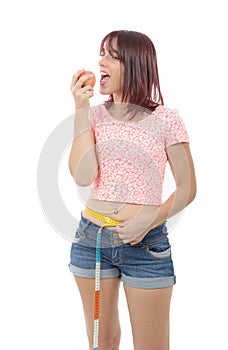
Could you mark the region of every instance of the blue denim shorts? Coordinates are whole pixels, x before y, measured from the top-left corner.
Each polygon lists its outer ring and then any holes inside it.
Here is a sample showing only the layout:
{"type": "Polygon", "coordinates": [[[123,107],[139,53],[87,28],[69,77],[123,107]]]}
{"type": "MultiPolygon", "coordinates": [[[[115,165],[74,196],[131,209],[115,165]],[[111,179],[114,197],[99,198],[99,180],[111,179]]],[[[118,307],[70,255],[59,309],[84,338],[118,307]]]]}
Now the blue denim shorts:
{"type": "MultiPolygon", "coordinates": [[[[125,244],[119,237],[117,231],[104,228],[102,229],[101,240],[101,278],[114,278],[118,277],[122,280],[124,284],[137,288],[148,289],[163,288],[171,286],[175,284],[175,279],[173,263],[171,256],[171,248],[168,237],[166,225],[162,224],[148,232],[142,241],[135,245],[125,244]]],[[[81,216],[81,219],[75,235],[75,239],[71,247],[69,269],[74,275],[85,278],[95,278],[96,246],[96,241],[97,233],[100,227],[81,216]]]]}

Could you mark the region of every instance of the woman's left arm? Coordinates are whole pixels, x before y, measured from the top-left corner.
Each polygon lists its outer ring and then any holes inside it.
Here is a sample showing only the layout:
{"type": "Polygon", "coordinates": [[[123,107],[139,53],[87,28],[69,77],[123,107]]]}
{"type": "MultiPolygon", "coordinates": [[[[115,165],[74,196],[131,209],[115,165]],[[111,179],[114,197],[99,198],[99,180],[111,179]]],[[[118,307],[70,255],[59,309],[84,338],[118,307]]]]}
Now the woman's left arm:
{"type": "Polygon", "coordinates": [[[169,218],[181,211],[189,204],[192,202],[196,194],[196,180],[193,160],[191,155],[190,148],[188,143],[178,143],[170,146],[166,149],[168,161],[176,184],[176,188],[175,190],[162,205],[152,212],[150,216],[147,211],[141,210],[139,214],[133,219],[118,226],[117,229],[121,238],[127,243],[135,244],[141,241],[149,230],[159,225],[169,218]]]}
{"type": "Polygon", "coordinates": [[[179,143],[168,147],[167,152],[168,161],[176,184],[176,189],[170,196],[161,206],[158,213],[157,217],[153,223],[153,227],[163,222],[170,217],[176,214],[182,210],[193,201],[196,195],[196,181],[194,165],[190,150],[189,143],[179,143]]]}

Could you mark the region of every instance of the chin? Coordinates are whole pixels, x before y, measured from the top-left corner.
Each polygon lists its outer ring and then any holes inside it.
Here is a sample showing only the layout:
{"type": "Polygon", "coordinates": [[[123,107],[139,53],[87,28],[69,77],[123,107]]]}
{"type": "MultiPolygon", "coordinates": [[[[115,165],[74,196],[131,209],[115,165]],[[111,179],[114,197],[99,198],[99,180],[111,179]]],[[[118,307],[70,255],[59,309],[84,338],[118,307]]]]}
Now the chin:
{"type": "Polygon", "coordinates": [[[100,87],[99,91],[101,95],[110,95],[110,93],[106,90],[104,88],[100,87]]]}

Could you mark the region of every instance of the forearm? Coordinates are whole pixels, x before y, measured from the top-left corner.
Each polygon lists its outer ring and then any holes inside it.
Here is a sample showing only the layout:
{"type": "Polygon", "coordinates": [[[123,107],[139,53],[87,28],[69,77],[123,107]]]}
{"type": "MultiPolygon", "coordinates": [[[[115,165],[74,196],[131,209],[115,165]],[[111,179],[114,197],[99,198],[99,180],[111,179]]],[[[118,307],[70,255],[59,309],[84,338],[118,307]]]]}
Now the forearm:
{"type": "Polygon", "coordinates": [[[185,208],[194,198],[194,192],[193,188],[186,185],[177,187],[176,191],[172,193],[169,197],[161,206],[155,207],[150,208],[150,206],[142,206],[137,214],[130,220],[121,223],[117,226],[117,230],[121,238],[126,243],[135,244],[141,241],[150,230],[162,224],[169,218],[185,208]]]}
{"type": "Polygon", "coordinates": [[[195,192],[194,188],[189,186],[189,184],[187,185],[183,185],[177,188],[158,209],[156,217],[151,226],[151,227],[155,227],[162,223],[179,212],[181,211],[191,203],[195,197],[195,192]]]}
{"type": "Polygon", "coordinates": [[[88,109],[84,109],[82,110],[76,111],[75,115],[74,132],[74,137],[69,158],[69,169],[77,184],[83,186],[87,186],[91,184],[97,175],[98,164],[96,155],[95,150],[95,143],[94,136],[93,132],[89,129],[88,113],[88,109]]]}
{"type": "Polygon", "coordinates": [[[167,149],[167,153],[169,162],[176,184],[176,189],[170,196],[161,206],[159,209],[155,222],[157,224],[161,223],[181,211],[189,204],[192,202],[196,195],[196,180],[194,166],[190,151],[189,144],[185,143],[181,144],[177,144],[172,146],[167,149]]]}

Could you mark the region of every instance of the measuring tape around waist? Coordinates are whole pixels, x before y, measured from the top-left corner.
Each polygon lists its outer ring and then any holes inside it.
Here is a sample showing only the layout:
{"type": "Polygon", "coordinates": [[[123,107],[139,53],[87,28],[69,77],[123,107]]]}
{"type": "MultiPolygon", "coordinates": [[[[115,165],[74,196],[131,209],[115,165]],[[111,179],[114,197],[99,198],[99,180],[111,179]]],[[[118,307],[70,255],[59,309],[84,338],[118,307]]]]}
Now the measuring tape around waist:
{"type": "Polygon", "coordinates": [[[96,247],[96,255],[95,276],[95,285],[94,306],[94,320],[93,341],[93,346],[94,346],[93,350],[99,350],[98,348],[99,326],[99,317],[100,295],[100,255],[101,241],[101,237],[102,229],[109,226],[110,227],[115,227],[116,226],[120,223],[108,217],[102,215],[86,207],[84,212],[86,212],[93,217],[98,219],[104,222],[104,223],[99,229],[97,234],[96,247]]]}
{"type": "Polygon", "coordinates": [[[92,210],[86,207],[85,210],[85,212],[89,214],[91,216],[100,220],[104,222],[104,225],[103,223],[102,227],[113,226],[115,227],[116,226],[120,223],[119,222],[108,217],[104,216],[103,215],[92,210]]]}

